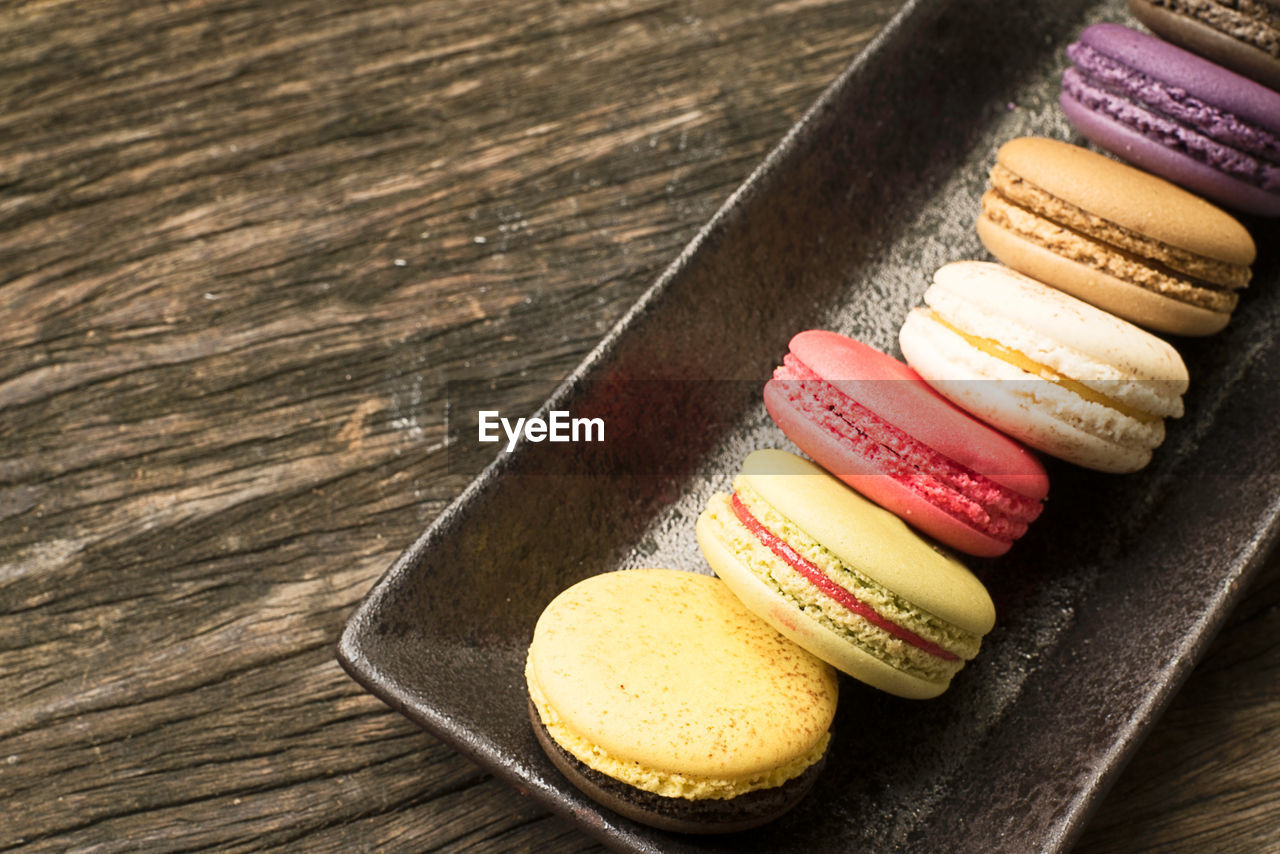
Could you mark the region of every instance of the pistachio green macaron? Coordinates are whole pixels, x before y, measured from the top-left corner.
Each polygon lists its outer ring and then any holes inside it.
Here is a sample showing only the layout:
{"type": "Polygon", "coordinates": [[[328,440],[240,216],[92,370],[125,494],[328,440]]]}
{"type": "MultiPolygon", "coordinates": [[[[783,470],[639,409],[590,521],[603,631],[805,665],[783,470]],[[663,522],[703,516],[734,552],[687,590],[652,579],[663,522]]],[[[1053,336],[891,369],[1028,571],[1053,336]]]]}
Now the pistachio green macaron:
{"type": "Polygon", "coordinates": [[[715,494],[697,522],[697,536],[702,552],[714,570],[751,611],[810,652],[858,680],[904,698],[931,698],[947,690],[954,675],[977,654],[982,638],[994,626],[995,608],[985,587],[967,568],[916,534],[896,516],[870,502],[813,463],[781,450],[760,450],[748,456],[730,494],[715,494]]]}

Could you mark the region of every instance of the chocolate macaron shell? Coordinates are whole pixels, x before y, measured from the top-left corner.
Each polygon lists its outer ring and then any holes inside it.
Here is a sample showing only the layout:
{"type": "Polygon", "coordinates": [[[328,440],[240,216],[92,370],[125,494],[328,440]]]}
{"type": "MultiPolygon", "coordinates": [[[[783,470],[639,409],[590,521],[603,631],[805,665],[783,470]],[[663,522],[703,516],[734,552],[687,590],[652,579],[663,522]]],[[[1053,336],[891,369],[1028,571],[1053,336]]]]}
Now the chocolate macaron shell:
{"type": "Polygon", "coordinates": [[[997,162],[1018,176],[1060,200],[1155,241],[1228,264],[1249,265],[1255,260],[1256,248],[1247,229],[1225,211],[1163,179],[1087,149],[1056,140],[1039,137],[1023,137],[1007,141],[998,151],[997,162]]]}
{"type": "Polygon", "coordinates": [[[702,834],[732,833],[759,827],[776,819],[800,802],[812,787],[825,765],[826,757],[808,768],[799,776],[777,787],[751,792],[733,799],[695,800],[668,798],[641,790],[594,770],[577,759],[557,743],[542,722],[535,706],[530,701],[529,710],[536,739],[556,768],[578,788],[599,804],[617,813],[640,823],[677,833],[702,834]]]}
{"type": "MultiPolygon", "coordinates": [[[[1280,30],[1261,21],[1240,19],[1242,32],[1239,37],[1194,17],[1189,13],[1181,13],[1146,0],[1129,0],[1129,11],[1144,25],[1163,38],[1273,89],[1280,90],[1280,58],[1250,43],[1247,38],[1250,33],[1256,33],[1260,30],[1268,37],[1280,41],[1280,30]]],[[[1230,25],[1224,20],[1224,27],[1230,25]]]]}

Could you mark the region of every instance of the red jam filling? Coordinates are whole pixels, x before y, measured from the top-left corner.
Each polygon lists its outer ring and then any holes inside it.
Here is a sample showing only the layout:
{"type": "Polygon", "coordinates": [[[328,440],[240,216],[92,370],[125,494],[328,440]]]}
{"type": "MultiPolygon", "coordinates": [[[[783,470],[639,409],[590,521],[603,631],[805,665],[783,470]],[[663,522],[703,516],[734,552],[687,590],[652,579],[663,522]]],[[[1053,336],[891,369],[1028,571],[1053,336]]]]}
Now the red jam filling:
{"type": "Polygon", "coordinates": [[[754,517],[735,492],[731,500],[733,510],[738,519],[758,540],[826,595],[850,611],[890,634],[930,654],[949,661],[956,660],[958,656],[883,617],[832,580],[818,567],[806,559],[754,517]]]}

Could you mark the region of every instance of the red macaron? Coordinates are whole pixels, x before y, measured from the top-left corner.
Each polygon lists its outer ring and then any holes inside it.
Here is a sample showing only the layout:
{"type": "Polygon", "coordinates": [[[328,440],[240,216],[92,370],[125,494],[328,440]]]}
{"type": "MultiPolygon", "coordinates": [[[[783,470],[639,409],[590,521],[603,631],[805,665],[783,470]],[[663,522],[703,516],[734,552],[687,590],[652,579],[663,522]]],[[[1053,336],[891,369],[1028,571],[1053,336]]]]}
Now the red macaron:
{"type": "Polygon", "coordinates": [[[863,343],[832,332],[813,330],[799,333],[790,341],[790,351],[763,391],[767,409],[784,433],[817,463],[856,490],[937,541],[971,555],[987,557],[1004,554],[1041,512],[1049,486],[1047,474],[1038,459],[1025,447],[965,413],[937,393],[907,365],[863,343]]]}

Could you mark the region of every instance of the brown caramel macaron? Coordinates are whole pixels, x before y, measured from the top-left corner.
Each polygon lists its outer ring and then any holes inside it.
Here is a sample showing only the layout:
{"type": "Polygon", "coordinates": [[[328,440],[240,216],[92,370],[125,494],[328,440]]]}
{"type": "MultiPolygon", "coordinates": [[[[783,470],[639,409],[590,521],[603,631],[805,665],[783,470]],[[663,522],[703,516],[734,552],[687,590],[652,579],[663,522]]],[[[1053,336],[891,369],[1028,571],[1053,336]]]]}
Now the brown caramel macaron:
{"type": "Polygon", "coordinates": [[[1162,179],[1089,150],[1052,139],[1027,137],[1008,141],[999,150],[977,224],[977,234],[990,252],[1008,266],[1134,323],[1158,331],[1182,335],[1209,335],[1225,327],[1238,300],[1237,292],[1248,284],[1256,248],[1247,230],[1226,212],[1162,179]]]}
{"type": "Polygon", "coordinates": [[[635,821],[680,833],[712,833],[744,830],[772,820],[796,804],[812,786],[825,760],[837,698],[835,671],[750,612],[720,578],[664,569],[635,569],[597,575],[573,585],[554,599],[539,618],[528,653],[526,675],[534,734],[553,764],[589,798],[635,821]]]}

